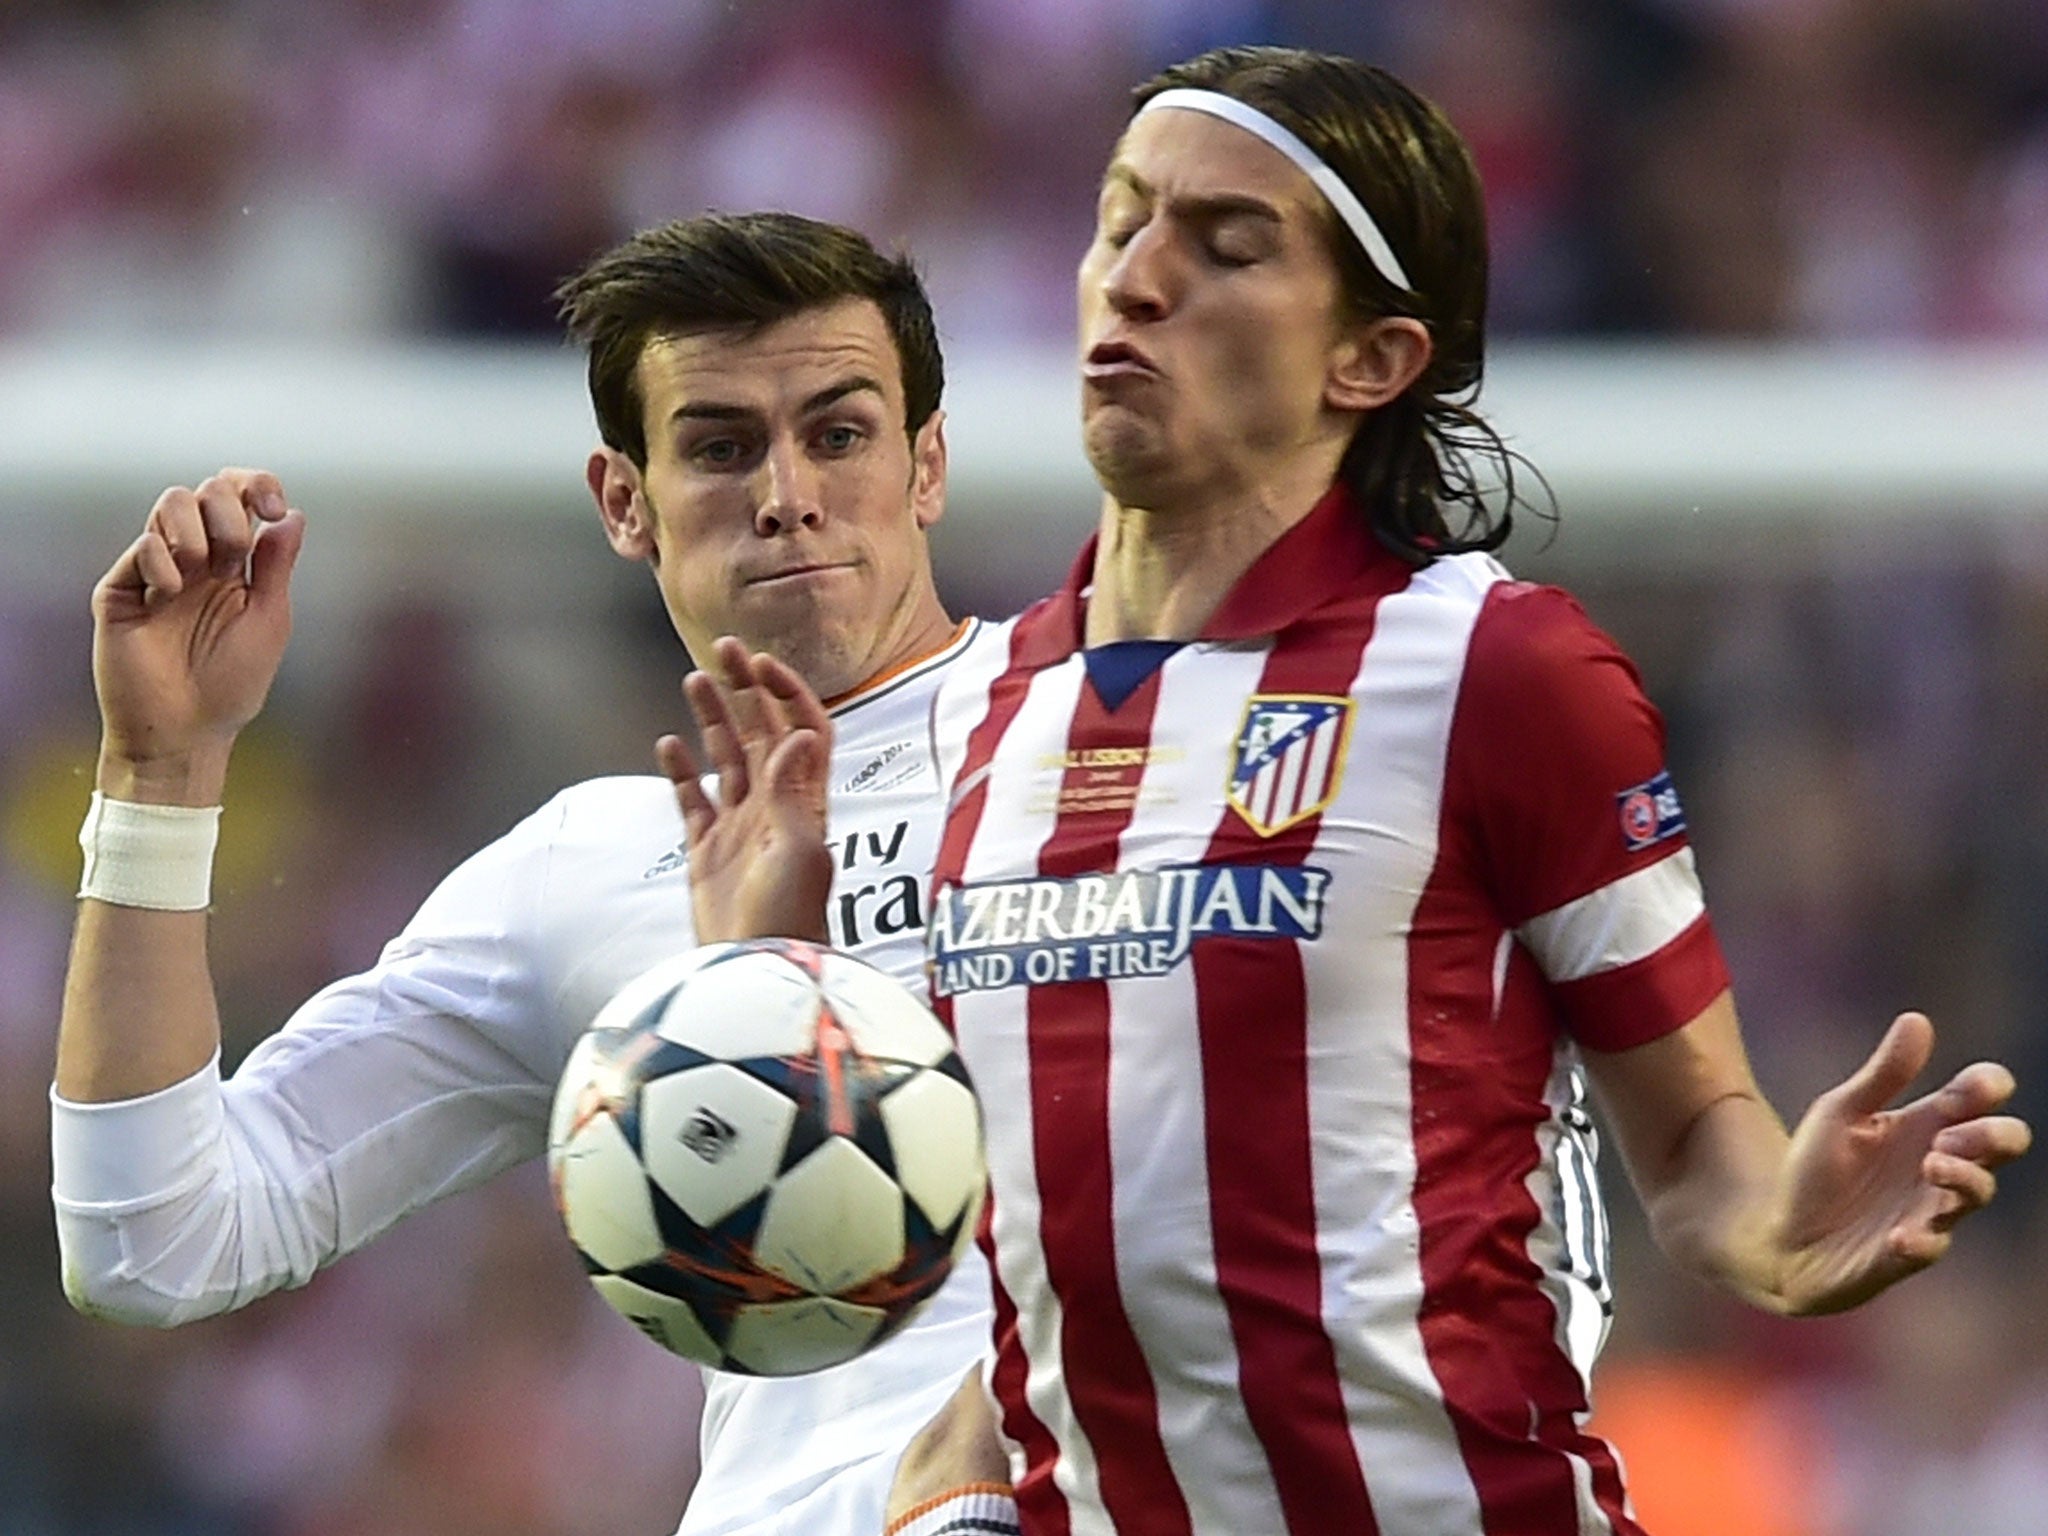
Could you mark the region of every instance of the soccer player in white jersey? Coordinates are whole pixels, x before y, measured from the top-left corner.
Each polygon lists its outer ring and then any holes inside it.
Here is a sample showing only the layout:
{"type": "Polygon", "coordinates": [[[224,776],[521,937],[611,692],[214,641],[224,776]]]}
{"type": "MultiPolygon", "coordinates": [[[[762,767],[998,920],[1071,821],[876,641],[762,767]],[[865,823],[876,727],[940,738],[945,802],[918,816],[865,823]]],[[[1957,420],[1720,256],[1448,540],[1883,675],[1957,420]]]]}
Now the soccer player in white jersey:
{"type": "Polygon", "coordinates": [[[1102,182],[1097,230],[1078,273],[1085,438],[1106,502],[1067,585],[941,685],[936,732],[950,792],[927,932],[933,985],[988,1109],[997,1329],[992,1363],[906,1463],[896,1507],[1006,1459],[1031,1536],[1638,1536],[1615,1455],[1586,1429],[1590,1368],[1605,1327],[1604,1239],[1580,1069],[1589,1074],[1661,1244],[1674,1260],[1765,1309],[1795,1315],[1850,1307],[1942,1255],[1957,1221],[1993,1198],[1996,1168],[2028,1146],[2005,1068],[1979,1062],[1912,1104],[1888,1109],[1930,1058],[1930,1022],[1902,1014],[1866,1063],[1787,1131],[1754,1082],[1664,758],[1662,726],[1627,661],[1563,592],[1514,582],[1491,556],[1508,526],[1481,498],[1474,458],[1499,445],[1468,405],[1481,376],[1487,262],[1480,187],[1457,133],[1400,82],[1354,61],[1286,50],[1224,49],[1147,82],[1102,182]]]}
{"type": "MultiPolygon", "coordinates": [[[[662,775],[602,779],[569,788],[448,876],[371,970],[323,989],[222,1083],[216,1005],[204,950],[211,836],[233,739],[260,707],[287,643],[288,585],[305,526],[273,475],[234,469],[166,494],[94,593],[95,670],[105,725],[53,1096],[56,1205],[67,1293],[87,1312],[162,1325],[228,1310],[308,1277],[419,1207],[540,1154],[553,1086],[575,1038],[619,984],[695,941],[676,785],[662,775]]],[[[651,566],[676,629],[702,665],[722,633],[782,659],[824,699],[837,749],[825,768],[833,853],[822,935],[911,983],[919,980],[925,895],[939,813],[928,713],[935,682],[984,644],[979,626],[950,619],[935,592],[926,541],[945,494],[941,354],[917,274],[849,230],[782,215],[746,215],[666,224],[611,250],[562,288],[564,318],[589,351],[589,383],[604,445],[589,458],[587,481],[616,552],[651,566]]],[[[896,1456],[982,1354],[989,1331],[986,1268],[975,1255],[900,1337],[837,1369],[781,1381],[708,1373],[699,1482],[681,1522],[687,1536],[877,1531],[896,1456]]]]}

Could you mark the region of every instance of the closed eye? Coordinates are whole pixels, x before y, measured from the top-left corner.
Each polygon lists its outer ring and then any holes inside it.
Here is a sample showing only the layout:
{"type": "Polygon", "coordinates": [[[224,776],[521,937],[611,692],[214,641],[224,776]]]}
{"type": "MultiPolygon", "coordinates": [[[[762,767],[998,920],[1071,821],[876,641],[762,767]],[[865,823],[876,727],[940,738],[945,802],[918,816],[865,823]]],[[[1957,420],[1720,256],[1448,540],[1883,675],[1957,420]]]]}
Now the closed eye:
{"type": "Polygon", "coordinates": [[[1234,209],[1224,209],[1203,220],[1203,249],[1207,259],[1220,266],[1243,267],[1252,265],[1275,253],[1280,243],[1280,226],[1275,219],[1234,209]]]}

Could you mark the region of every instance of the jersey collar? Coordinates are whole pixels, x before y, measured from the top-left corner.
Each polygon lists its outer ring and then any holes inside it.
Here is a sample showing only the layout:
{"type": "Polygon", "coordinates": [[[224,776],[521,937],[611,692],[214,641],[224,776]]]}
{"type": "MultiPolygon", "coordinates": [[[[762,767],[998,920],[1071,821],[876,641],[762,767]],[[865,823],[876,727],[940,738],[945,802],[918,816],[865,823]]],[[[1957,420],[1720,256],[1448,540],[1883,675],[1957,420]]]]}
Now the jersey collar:
{"type": "Polygon", "coordinates": [[[955,658],[966,646],[979,627],[979,620],[969,616],[958,621],[946,640],[934,650],[910,657],[886,669],[846,692],[821,701],[829,715],[836,717],[846,711],[871,702],[890,693],[915,678],[923,675],[955,658]]]}
{"type": "MultiPolygon", "coordinates": [[[[1411,574],[1410,567],[1378,543],[1350,490],[1339,482],[1322,497],[1308,515],[1282,535],[1253,564],[1228,593],[1197,636],[1201,641],[1240,641],[1276,634],[1339,597],[1381,594],[1399,589],[1411,574]]],[[[1026,667],[1050,666],[1081,649],[1087,601],[1093,575],[1098,536],[1091,535],[1080,551],[1063,586],[1048,598],[1027,635],[1021,637],[1018,661],[1026,667]]]]}

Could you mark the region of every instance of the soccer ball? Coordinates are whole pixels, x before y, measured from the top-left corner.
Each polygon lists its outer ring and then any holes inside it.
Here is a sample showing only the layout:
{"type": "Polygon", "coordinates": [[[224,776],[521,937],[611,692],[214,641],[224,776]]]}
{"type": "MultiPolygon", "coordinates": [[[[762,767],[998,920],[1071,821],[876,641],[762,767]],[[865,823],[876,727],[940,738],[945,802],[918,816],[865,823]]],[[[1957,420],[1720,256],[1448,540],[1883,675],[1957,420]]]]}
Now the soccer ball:
{"type": "Polygon", "coordinates": [[[552,1104],[547,1161],[557,1206],[596,1289],[611,1306],[666,1348],[705,1365],[755,1375],[795,1375],[844,1362],[899,1330],[940,1287],[977,1226],[986,1178],[980,1108],[948,1032],[899,982],[849,955],[794,940],[765,939],[701,947],[656,966],[618,992],[573,1049],[552,1104]]]}

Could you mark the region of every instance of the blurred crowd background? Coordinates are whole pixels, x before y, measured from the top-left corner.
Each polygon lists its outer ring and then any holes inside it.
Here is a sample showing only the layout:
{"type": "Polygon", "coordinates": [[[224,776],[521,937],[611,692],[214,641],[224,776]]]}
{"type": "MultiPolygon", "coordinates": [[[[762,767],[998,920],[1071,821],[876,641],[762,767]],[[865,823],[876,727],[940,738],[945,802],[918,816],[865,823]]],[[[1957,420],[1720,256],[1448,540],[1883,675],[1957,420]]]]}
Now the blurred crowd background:
{"type": "Polygon", "coordinates": [[[1286,40],[1381,60],[1437,98],[1472,141],[1490,191],[1501,333],[2048,335],[2048,10],[2040,0],[665,0],[194,0],[5,0],[0,18],[0,326],[29,332],[551,333],[547,293],[561,274],[617,234],[684,208],[791,205],[909,243],[929,268],[952,335],[1034,336],[1066,329],[1074,248],[1130,85],[1161,64],[1222,40],[1286,40]]]}
{"type": "MultiPolygon", "coordinates": [[[[362,0],[0,0],[0,348],[284,340],[313,368],[323,348],[423,337],[554,339],[549,289],[595,250],[643,223],[704,208],[796,207],[908,245],[928,272],[949,346],[1056,350],[1069,336],[1072,274],[1128,87],[1163,63],[1224,40],[1340,48],[1384,63],[1441,102],[1473,143],[1490,194],[1498,339],[1777,343],[1862,339],[2039,344],[2048,367],[2048,0],[362,0]]],[[[46,1094],[94,733],[84,595],[115,538],[62,582],[10,580],[55,515],[0,482],[0,1531],[10,1536],[656,1536],[671,1529],[692,1473],[693,1377],[596,1305],[559,1239],[538,1176],[518,1176],[429,1212],[295,1294],[165,1335],[85,1322],[63,1305],[49,1215],[46,1094]]],[[[2048,487],[2003,519],[1838,519],[1730,540],[1715,560],[1661,560],[1655,527],[1559,529],[1508,547],[1519,570],[1568,581],[1638,660],[1671,728],[1674,766],[1766,1089],[1789,1112],[1847,1071],[1901,1006],[1934,1013],[1943,1071],[1986,1053],[2012,1063],[2037,1126],[2048,1113],[2048,487]]],[[[570,779],[645,767],[653,734],[674,724],[681,657],[645,579],[608,560],[594,530],[421,521],[391,534],[372,578],[316,603],[232,784],[213,944],[231,1063],[324,980],[367,963],[444,870],[570,779]]],[[[1655,1536],[2037,1536],[2048,1527],[2048,1217],[2039,1155],[1942,1268],[1842,1320],[1772,1324],[1678,1277],[1650,1250],[1617,1166],[1621,1310],[1595,1408],[1631,1466],[1655,1536]]],[[[991,614],[1038,594],[979,564],[954,589],[991,614]]],[[[212,466],[165,464],[164,484],[212,466]]]]}

